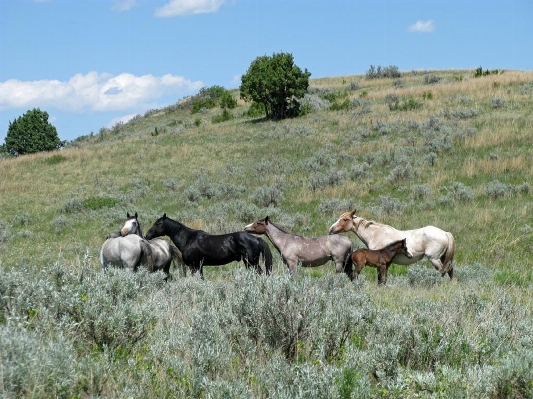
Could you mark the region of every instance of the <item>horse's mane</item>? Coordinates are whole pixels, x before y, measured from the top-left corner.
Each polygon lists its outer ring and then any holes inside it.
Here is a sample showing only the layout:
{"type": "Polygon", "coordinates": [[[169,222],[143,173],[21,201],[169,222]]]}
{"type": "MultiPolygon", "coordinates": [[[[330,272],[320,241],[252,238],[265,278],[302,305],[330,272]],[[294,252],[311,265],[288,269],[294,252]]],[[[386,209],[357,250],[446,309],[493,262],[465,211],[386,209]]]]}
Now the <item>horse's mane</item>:
{"type": "Polygon", "coordinates": [[[295,234],[286,230],[285,228],[281,227],[278,225],[271,222],[269,218],[269,220],[268,223],[271,224],[282,232],[286,234],[289,234],[294,236],[303,237],[303,236],[295,234]]]}
{"type": "Polygon", "coordinates": [[[373,220],[367,220],[361,217],[357,216],[360,220],[357,226],[358,228],[361,224],[363,226],[361,227],[367,228],[371,226],[371,225],[375,225],[379,227],[383,226],[387,226],[373,220]]]}

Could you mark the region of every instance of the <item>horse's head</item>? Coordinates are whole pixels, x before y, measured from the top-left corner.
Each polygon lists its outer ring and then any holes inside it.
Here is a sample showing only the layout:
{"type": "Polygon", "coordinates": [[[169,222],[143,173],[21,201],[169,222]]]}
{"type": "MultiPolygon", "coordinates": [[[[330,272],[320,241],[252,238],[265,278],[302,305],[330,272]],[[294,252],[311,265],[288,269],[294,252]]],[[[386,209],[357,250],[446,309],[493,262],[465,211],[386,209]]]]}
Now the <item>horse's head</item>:
{"type": "Polygon", "coordinates": [[[354,211],[347,212],[341,215],[339,219],[331,226],[329,230],[329,234],[336,234],[351,231],[353,227],[353,218],[355,214],[356,210],[352,210],[354,211]]]}
{"type": "Polygon", "coordinates": [[[265,234],[266,230],[267,230],[267,226],[269,222],[269,218],[268,215],[265,219],[261,220],[259,220],[251,224],[249,224],[244,227],[244,231],[256,234],[265,234]]]}
{"type": "Polygon", "coordinates": [[[401,242],[400,252],[402,253],[410,259],[414,256],[412,254],[409,250],[406,244],[406,238],[404,238],[401,242]]]}
{"type": "Polygon", "coordinates": [[[126,236],[129,234],[136,234],[140,236],[142,236],[140,225],[138,221],[138,216],[137,211],[134,216],[130,216],[129,211],[127,214],[127,219],[124,225],[120,231],[121,236],[126,236]]]}
{"type": "Polygon", "coordinates": [[[164,215],[157,220],[154,224],[148,231],[145,236],[146,239],[150,240],[156,237],[160,237],[161,236],[166,235],[165,230],[165,222],[167,218],[167,216],[165,212],[164,215]]]}

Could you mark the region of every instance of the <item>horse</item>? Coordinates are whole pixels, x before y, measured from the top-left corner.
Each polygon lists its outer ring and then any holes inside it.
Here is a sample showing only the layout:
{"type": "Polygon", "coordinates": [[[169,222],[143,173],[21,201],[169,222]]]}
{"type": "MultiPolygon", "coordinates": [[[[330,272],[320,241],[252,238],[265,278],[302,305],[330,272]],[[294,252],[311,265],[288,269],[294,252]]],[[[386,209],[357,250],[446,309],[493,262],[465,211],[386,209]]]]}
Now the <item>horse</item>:
{"type": "Polygon", "coordinates": [[[400,253],[393,258],[393,263],[401,265],[409,265],[414,263],[426,256],[435,268],[443,276],[447,273],[452,280],[453,274],[455,247],[455,243],[453,235],[434,226],[427,226],[416,229],[404,231],[398,230],[388,225],[378,223],[374,221],[369,221],[356,215],[354,211],[344,213],[340,217],[329,229],[329,234],[336,234],[344,232],[353,231],[362,242],[370,249],[376,250],[382,248],[395,241],[406,238],[406,244],[413,257],[409,258],[402,253],[400,253]]]}
{"type": "Polygon", "coordinates": [[[149,242],[139,235],[132,235],[122,236],[118,231],[107,236],[101,248],[100,255],[100,261],[105,274],[109,265],[124,268],[131,272],[136,271],[139,265],[146,266],[151,272],[153,268],[152,248],[149,242]]]}
{"type": "Polygon", "coordinates": [[[406,238],[396,241],[379,250],[372,250],[364,248],[358,249],[351,254],[352,261],[355,266],[353,273],[356,279],[365,265],[373,266],[378,269],[378,284],[381,285],[381,284],[385,285],[387,280],[387,275],[388,269],[394,257],[401,253],[411,260],[412,256],[406,245],[406,238]]]}
{"type": "MultiPolygon", "coordinates": [[[[173,260],[177,260],[182,266],[182,274],[186,276],[186,269],[181,260],[181,252],[167,241],[160,239],[153,239],[148,240],[151,250],[153,263],[151,271],[163,270],[166,275],[169,276],[170,267],[173,260]]],[[[136,212],[134,216],[130,216],[129,211],[127,214],[127,218],[123,227],[118,233],[124,237],[132,234],[143,238],[143,236],[140,224],[138,220],[138,213],[136,212]]],[[[116,232],[111,235],[117,234],[116,232]]]]}
{"type": "Polygon", "coordinates": [[[337,274],[344,271],[352,280],[352,262],[350,256],[352,249],[352,242],[346,236],[333,236],[329,235],[313,238],[308,238],[290,233],[272,223],[267,215],[267,218],[255,222],[244,227],[245,231],[257,234],[265,234],[270,240],[280,254],[284,263],[288,268],[291,276],[295,276],[298,263],[305,267],[314,267],[322,265],[331,259],[335,264],[337,274]]]}
{"type": "Polygon", "coordinates": [[[247,268],[253,267],[258,274],[263,273],[259,264],[261,255],[263,256],[266,274],[270,274],[272,269],[272,255],[269,247],[265,241],[248,233],[240,231],[226,234],[212,235],[204,231],[192,229],[175,220],[167,217],[166,213],[160,217],[148,231],[145,237],[149,240],[164,235],[168,236],[181,252],[183,261],[191,269],[192,273],[199,272],[203,280],[203,266],[218,266],[227,264],[233,261],[243,261],[247,268]]]}

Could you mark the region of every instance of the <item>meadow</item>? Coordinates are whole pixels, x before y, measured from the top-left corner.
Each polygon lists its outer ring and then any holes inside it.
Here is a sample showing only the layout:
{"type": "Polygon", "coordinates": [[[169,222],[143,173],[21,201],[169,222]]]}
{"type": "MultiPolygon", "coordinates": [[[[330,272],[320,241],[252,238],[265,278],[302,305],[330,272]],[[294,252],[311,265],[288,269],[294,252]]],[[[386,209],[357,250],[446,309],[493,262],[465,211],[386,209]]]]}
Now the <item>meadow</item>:
{"type": "MultiPolygon", "coordinates": [[[[186,397],[212,398],[533,398],[533,103],[533,71],[495,71],[478,77],[475,70],[404,71],[399,78],[368,79],[363,75],[312,79],[302,105],[307,113],[302,117],[272,122],[253,115],[235,90],[231,92],[238,105],[234,109],[198,108],[196,97],[182,99],[172,106],[147,112],[126,123],[81,136],[61,151],[0,159],[0,391],[5,398],[93,397],[134,398],[186,397]],[[409,267],[392,265],[386,287],[377,287],[376,270],[367,266],[355,283],[335,273],[332,262],[316,268],[300,268],[293,280],[274,249],[274,274],[268,277],[247,272],[241,263],[204,268],[205,280],[180,276],[176,269],[167,283],[161,273],[101,271],[98,252],[107,234],[120,228],[128,212],[138,212],[144,233],[163,212],[191,227],[215,234],[240,230],[247,224],[266,216],[290,232],[310,237],[324,235],[343,212],[356,208],[358,215],[405,230],[431,224],[453,233],[456,242],[455,279],[442,278],[426,260],[409,267]]],[[[346,233],[356,248],[364,246],[352,233],[346,233]]]]}

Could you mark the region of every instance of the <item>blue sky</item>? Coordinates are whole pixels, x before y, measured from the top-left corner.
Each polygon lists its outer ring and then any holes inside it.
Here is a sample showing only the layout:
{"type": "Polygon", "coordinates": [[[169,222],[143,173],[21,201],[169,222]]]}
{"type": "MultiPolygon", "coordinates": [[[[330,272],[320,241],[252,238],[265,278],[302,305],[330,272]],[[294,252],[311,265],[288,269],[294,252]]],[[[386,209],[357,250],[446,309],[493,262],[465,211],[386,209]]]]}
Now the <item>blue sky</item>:
{"type": "Polygon", "coordinates": [[[62,140],[71,140],[100,130],[152,109],[172,104],[206,86],[219,85],[228,88],[238,88],[241,76],[256,57],[280,52],[292,53],[296,65],[311,72],[311,78],[364,74],[370,65],[395,65],[402,71],[440,69],[500,69],[533,70],[533,0],[412,0],[145,0],[0,0],[0,144],[4,142],[9,123],[30,109],[37,108],[47,111],[62,140]]]}

